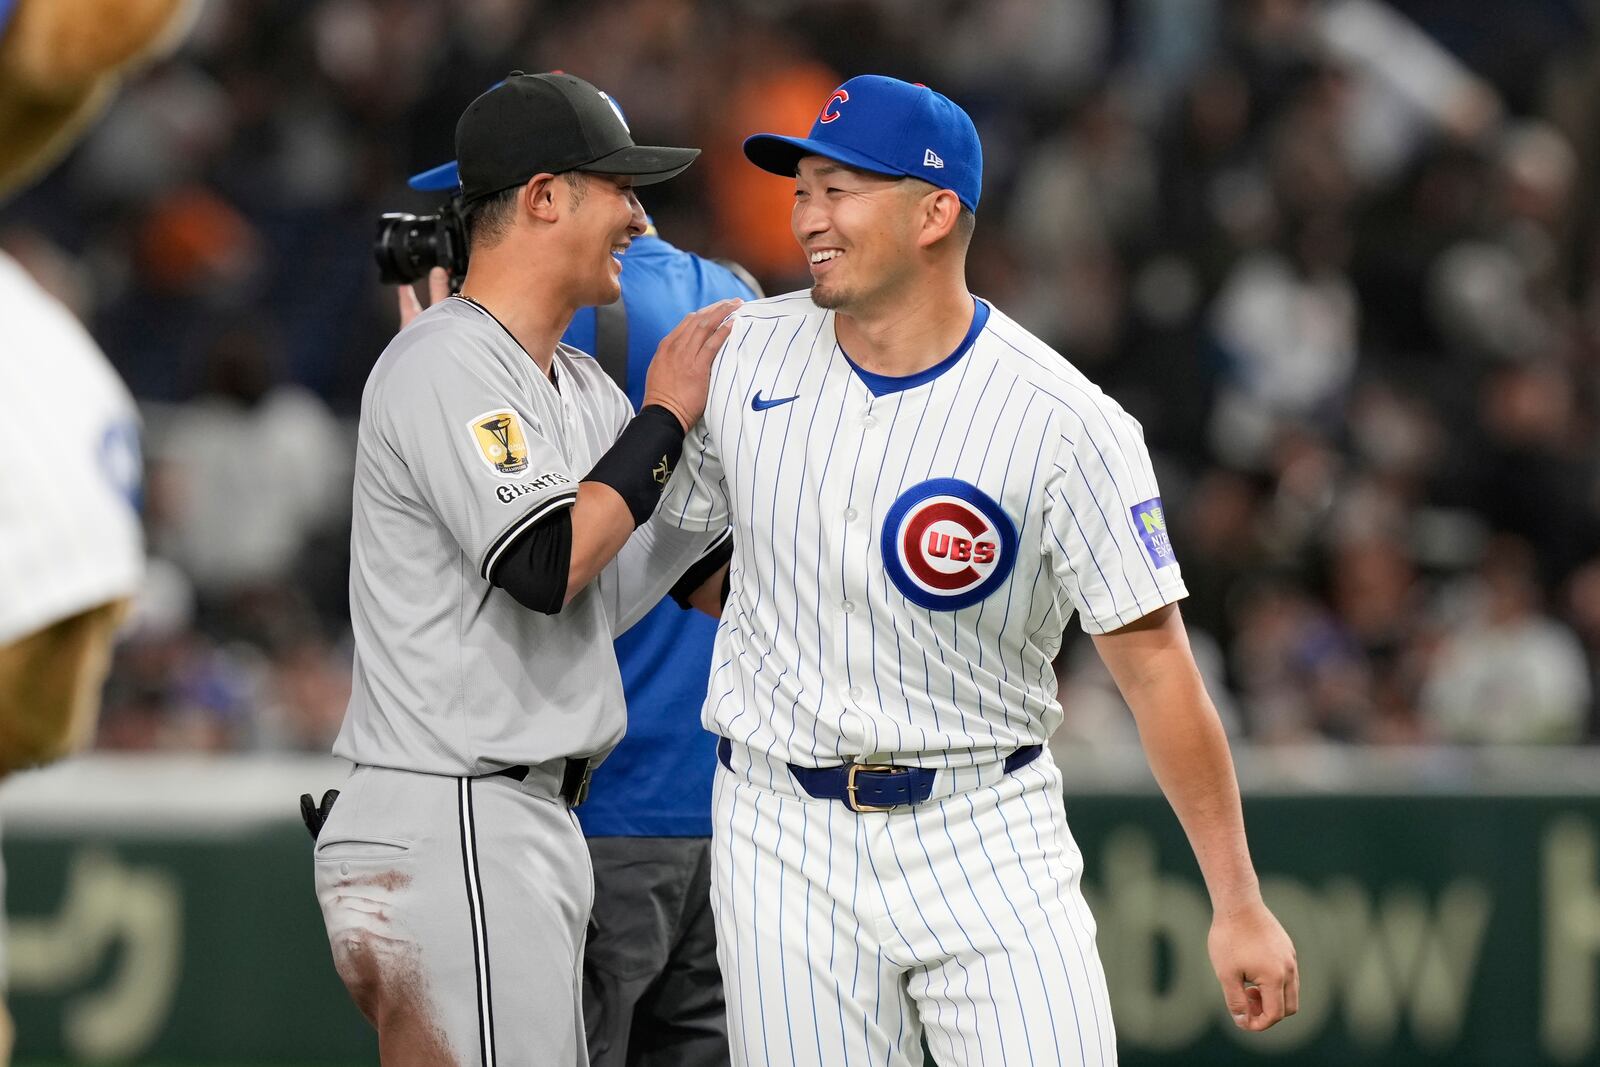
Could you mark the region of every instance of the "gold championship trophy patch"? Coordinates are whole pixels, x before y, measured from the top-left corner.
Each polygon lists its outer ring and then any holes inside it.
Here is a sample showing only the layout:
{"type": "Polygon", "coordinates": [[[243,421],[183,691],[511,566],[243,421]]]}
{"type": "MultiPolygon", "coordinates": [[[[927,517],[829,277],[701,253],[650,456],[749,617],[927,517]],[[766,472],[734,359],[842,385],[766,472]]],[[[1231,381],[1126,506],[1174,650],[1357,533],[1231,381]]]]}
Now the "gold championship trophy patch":
{"type": "Polygon", "coordinates": [[[528,468],[528,448],[521,422],[514,411],[500,410],[483,414],[473,419],[469,425],[480,454],[498,475],[507,476],[519,474],[528,468]]]}

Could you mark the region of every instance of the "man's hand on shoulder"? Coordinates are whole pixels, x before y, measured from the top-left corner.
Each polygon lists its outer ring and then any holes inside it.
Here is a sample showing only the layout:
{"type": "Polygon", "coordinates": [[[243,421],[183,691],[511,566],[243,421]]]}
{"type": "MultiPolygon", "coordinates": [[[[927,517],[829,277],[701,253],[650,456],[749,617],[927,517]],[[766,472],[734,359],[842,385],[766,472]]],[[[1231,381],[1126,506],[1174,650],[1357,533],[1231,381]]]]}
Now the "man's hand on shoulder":
{"type": "Polygon", "coordinates": [[[698,421],[705,408],[712,364],[718,352],[733,330],[731,316],[743,301],[736,299],[723,300],[688,315],[661,342],[649,367],[641,409],[653,405],[664,407],[679,419],[686,431],[698,421]]]}

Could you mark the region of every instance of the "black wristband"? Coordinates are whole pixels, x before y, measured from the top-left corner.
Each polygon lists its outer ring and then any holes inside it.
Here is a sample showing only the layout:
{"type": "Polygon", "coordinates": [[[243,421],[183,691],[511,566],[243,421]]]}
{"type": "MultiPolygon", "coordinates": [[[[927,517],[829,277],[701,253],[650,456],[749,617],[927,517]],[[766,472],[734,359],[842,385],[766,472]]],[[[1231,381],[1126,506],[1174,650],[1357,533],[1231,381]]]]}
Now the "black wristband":
{"type": "Polygon", "coordinates": [[[681,454],[686,433],[677,417],[665,407],[653,404],[647,406],[632,419],[612,446],[582,480],[607,484],[622,497],[631,512],[636,529],[651,516],[681,454]]]}

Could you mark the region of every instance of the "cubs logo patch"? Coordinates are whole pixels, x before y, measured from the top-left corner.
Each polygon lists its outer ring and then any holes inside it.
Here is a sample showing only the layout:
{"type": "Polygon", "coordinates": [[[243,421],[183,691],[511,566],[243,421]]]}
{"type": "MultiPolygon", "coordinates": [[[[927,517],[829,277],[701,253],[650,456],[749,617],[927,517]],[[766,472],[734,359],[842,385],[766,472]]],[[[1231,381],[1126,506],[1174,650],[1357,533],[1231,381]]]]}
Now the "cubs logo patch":
{"type": "Polygon", "coordinates": [[[470,420],[468,427],[480,456],[496,474],[502,477],[512,477],[528,469],[528,447],[520,419],[514,411],[502,409],[483,413],[470,420]]]}
{"type": "Polygon", "coordinates": [[[997,502],[974,486],[958,479],[943,478],[925,481],[904,491],[891,506],[882,530],[880,547],[887,573],[897,589],[913,603],[930,610],[953,611],[978,603],[997,589],[1007,579],[1016,562],[1018,534],[1014,524],[997,502]]]}

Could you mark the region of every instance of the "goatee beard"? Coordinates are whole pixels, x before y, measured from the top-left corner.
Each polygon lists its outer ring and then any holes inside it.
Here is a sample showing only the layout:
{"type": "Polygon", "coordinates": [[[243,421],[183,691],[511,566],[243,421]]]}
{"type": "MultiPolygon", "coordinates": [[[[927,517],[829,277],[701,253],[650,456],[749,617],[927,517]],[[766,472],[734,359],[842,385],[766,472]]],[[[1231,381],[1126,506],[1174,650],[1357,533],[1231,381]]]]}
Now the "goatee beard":
{"type": "Polygon", "coordinates": [[[819,283],[814,284],[810,292],[811,299],[817,307],[835,310],[844,306],[847,300],[847,295],[837,290],[833,291],[827,290],[819,283]]]}

